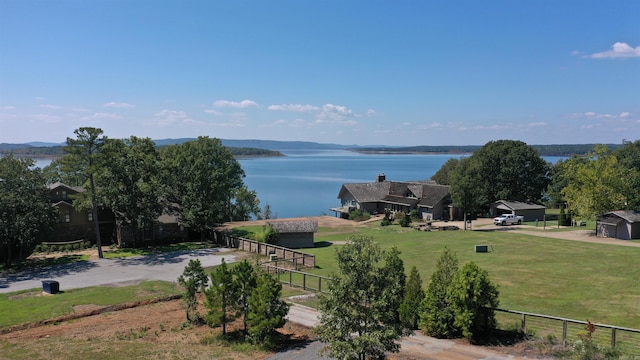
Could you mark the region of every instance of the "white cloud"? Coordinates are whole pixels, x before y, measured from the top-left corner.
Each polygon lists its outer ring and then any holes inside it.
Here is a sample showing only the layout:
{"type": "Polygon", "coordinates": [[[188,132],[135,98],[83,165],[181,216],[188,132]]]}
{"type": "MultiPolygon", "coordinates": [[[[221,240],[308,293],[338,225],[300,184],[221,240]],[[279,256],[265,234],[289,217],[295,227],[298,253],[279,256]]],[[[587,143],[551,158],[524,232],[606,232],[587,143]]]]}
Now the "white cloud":
{"type": "Polygon", "coordinates": [[[526,125],[529,127],[543,127],[547,125],[547,123],[545,122],[533,122],[526,125]]]}
{"type": "Polygon", "coordinates": [[[611,48],[611,50],[609,50],[588,55],[589,58],[603,59],[604,58],[623,58],[640,57],[640,46],[635,47],[635,48],[626,43],[622,42],[616,42],[611,48]]]}
{"type": "Polygon", "coordinates": [[[113,102],[106,103],[103,105],[104,107],[121,108],[134,108],[135,106],[131,104],[124,102],[115,102],[111,101],[113,102]]]}
{"type": "Polygon", "coordinates": [[[122,117],[118,115],[110,113],[95,113],[91,115],[83,118],[84,120],[95,119],[119,119],[122,117]]]}
{"type": "Polygon", "coordinates": [[[57,123],[62,119],[60,118],[62,117],[53,115],[47,114],[37,114],[33,116],[33,119],[47,123],[57,123]]]}
{"type": "Polygon", "coordinates": [[[242,108],[259,107],[257,103],[253,101],[249,100],[244,100],[239,102],[224,100],[218,100],[213,103],[214,108],[215,107],[223,107],[238,108],[242,108]]]}
{"type": "Polygon", "coordinates": [[[621,118],[625,118],[630,117],[631,114],[628,112],[623,112],[619,114],[620,119],[621,118]]]}
{"type": "Polygon", "coordinates": [[[305,105],[299,104],[283,104],[279,105],[269,105],[268,110],[277,111],[281,111],[302,112],[309,112],[319,110],[319,108],[315,106],[306,104],[305,105]]]}
{"type": "Polygon", "coordinates": [[[163,126],[168,126],[178,122],[186,122],[191,119],[189,119],[187,114],[183,111],[178,111],[172,110],[164,109],[155,114],[156,117],[160,118],[158,125],[163,126]]]}
{"type": "Polygon", "coordinates": [[[366,114],[368,117],[372,117],[372,116],[376,115],[376,111],[372,109],[368,109],[370,110],[367,110],[366,114]]]}
{"type": "Polygon", "coordinates": [[[73,112],[87,112],[90,110],[83,108],[71,108],[73,109],[69,109],[73,112]]]}
{"type": "Polygon", "coordinates": [[[324,122],[325,120],[334,121],[340,121],[353,116],[352,110],[344,106],[329,104],[325,104],[322,108],[322,112],[318,116],[317,122],[324,122]]]}
{"type": "Polygon", "coordinates": [[[43,104],[39,106],[40,108],[53,109],[59,109],[60,107],[60,106],[49,104],[43,104]]]}
{"type": "Polygon", "coordinates": [[[211,109],[206,109],[208,110],[204,110],[204,112],[215,116],[219,116],[223,115],[223,113],[219,111],[211,109]]]}
{"type": "Polygon", "coordinates": [[[6,110],[14,110],[17,108],[14,106],[6,105],[8,106],[3,106],[3,108],[1,109],[6,110]]]}

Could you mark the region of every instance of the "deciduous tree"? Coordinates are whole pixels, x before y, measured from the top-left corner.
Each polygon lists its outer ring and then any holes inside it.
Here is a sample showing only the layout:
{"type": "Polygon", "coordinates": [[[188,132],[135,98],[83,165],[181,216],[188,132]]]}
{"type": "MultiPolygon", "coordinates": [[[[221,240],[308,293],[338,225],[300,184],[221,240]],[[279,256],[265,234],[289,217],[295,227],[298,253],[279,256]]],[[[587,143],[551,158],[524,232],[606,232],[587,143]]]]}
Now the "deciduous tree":
{"type": "Polygon", "coordinates": [[[21,260],[30,255],[36,245],[42,241],[46,236],[50,234],[56,218],[55,208],[51,207],[45,180],[39,168],[33,168],[34,162],[30,159],[16,159],[11,154],[0,158],[0,260],[9,268],[14,260],[21,260]]]}
{"type": "MultiPolygon", "coordinates": [[[[353,235],[347,244],[336,250],[339,273],[333,275],[333,281],[329,283],[329,294],[321,297],[320,304],[320,324],[316,329],[319,339],[328,345],[324,352],[329,356],[344,359],[382,358],[386,352],[397,352],[399,348],[397,341],[403,334],[393,314],[401,300],[394,297],[396,293],[393,282],[400,277],[391,270],[400,268],[395,263],[385,267],[378,264],[385,258],[385,254],[371,238],[360,235],[353,235]]],[[[396,261],[393,253],[387,260],[396,261]]]]}
{"type": "Polygon", "coordinates": [[[506,140],[490,141],[475,152],[468,158],[462,159],[450,175],[452,197],[454,198],[454,203],[465,211],[486,210],[492,202],[502,199],[525,202],[540,202],[549,182],[549,164],[541,158],[534,148],[521,141],[506,140]]]}
{"type": "MultiPolygon", "coordinates": [[[[155,148],[154,142],[149,138],[140,138],[133,136],[125,140],[115,139],[108,139],[102,149],[101,157],[102,165],[97,177],[96,181],[100,188],[100,197],[105,205],[113,210],[119,225],[127,224],[133,241],[133,247],[141,238],[145,227],[160,216],[162,212],[162,207],[160,201],[162,194],[159,178],[159,156],[155,148]]],[[[122,245],[119,239],[119,245],[122,245]]]]}
{"type": "Polygon", "coordinates": [[[243,185],[244,172],[229,150],[223,146],[221,140],[201,136],[196,140],[177,145],[168,146],[162,153],[164,177],[171,200],[180,205],[181,219],[188,225],[201,233],[201,240],[218,225],[227,220],[232,197],[243,185]]]}
{"type": "Polygon", "coordinates": [[[599,144],[588,158],[588,161],[570,161],[568,165],[568,171],[571,176],[570,180],[563,191],[569,209],[581,217],[591,217],[608,211],[629,209],[638,188],[634,188],[634,182],[629,180],[639,176],[637,171],[620,163],[615,155],[610,152],[606,146],[599,144]]]}

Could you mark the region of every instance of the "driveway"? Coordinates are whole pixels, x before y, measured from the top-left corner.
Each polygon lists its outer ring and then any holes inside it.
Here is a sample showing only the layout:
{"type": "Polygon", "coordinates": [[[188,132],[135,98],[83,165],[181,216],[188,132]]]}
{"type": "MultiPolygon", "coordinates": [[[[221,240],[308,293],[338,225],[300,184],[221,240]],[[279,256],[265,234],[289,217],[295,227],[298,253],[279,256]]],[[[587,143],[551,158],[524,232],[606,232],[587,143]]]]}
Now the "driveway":
{"type": "Polygon", "coordinates": [[[233,262],[236,258],[231,254],[224,254],[231,249],[223,248],[206,249],[161,253],[143,256],[112,259],[95,259],[39,269],[31,271],[26,271],[0,278],[0,293],[4,293],[36,288],[42,288],[42,280],[54,280],[59,282],[61,291],[69,289],[93,286],[113,286],[133,284],[149,280],[159,280],[175,282],[191,259],[199,259],[204,267],[219,265],[223,256],[227,262],[233,262]]]}

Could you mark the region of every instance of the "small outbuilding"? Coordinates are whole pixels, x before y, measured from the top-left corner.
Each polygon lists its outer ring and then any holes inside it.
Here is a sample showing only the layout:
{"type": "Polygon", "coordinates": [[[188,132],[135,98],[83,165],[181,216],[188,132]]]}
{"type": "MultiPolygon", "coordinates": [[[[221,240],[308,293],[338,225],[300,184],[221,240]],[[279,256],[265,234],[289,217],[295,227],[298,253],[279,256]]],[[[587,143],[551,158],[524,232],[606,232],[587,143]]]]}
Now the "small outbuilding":
{"type": "Polygon", "coordinates": [[[266,223],[279,233],[279,239],[277,245],[288,248],[310,248],[314,247],[314,234],[318,229],[318,222],[313,220],[271,220],[266,223]]]}
{"type": "Polygon", "coordinates": [[[621,211],[614,211],[603,214],[598,217],[596,224],[596,233],[598,237],[605,237],[623,240],[640,239],[640,211],[634,210],[625,210],[621,211]]]}
{"type": "Polygon", "coordinates": [[[524,217],[524,221],[528,221],[543,220],[545,216],[546,207],[543,205],[522,202],[502,200],[498,200],[491,204],[490,211],[492,218],[504,214],[512,214],[524,217]]]}

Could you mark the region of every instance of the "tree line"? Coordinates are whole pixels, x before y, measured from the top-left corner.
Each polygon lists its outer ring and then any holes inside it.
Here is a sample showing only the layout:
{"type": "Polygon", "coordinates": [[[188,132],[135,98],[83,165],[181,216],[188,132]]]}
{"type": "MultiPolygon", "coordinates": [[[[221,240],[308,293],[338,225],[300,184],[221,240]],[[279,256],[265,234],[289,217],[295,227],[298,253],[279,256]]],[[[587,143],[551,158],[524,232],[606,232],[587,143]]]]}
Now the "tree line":
{"type": "Polygon", "coordinates": [[[576,155],[553,164],[546,162],[535,148],[521,141],[499,140],[487,143],[468,157],[449,159],[431,179],[438,183],[449,186],[454,205],[468,214],[486,214],[491,203],[498,200],[506,200],[544,204],[548,206],[561,206],[578,218],[590,218],[608,211],[619,210],[640,210],[640,194],[637,190],[640,186],[640,141],[628,142],[614,150],[604,145],[598,145],[585,155],[576,155]]]}
{"type": "MultiPolygon", "coordinates": [[[[472,154],[483,147],[479,145],[464,145],[460,146],[448,145],[442,145],[440,146],[422,146],[400,147],[363,147],[349,149],[353,151],[367,153],[380,153],[407,154],[414,153],[437,154],[472,154]]],[[[542,156],[562,156],[585,155],[594,151],[598,144],[553,144],[551,145],[530,145],[542,156]]],[[[614,150],[622,147],[627,143],[626,139],[622,144],[607,144],[608,148],[614,150]]]]}
{"type": "Polygon", "coordinates": [[[83,127],[74,131],[75,137],[68,137],[63,156],[43,169],[35,168],[32,160],[17,159],[10,155],[0,159],[1,218],[0,243],[2,247],[0,258],[10,265],[11,261],[28,256],[35,246],[51,233],[56,217],[48,196],[47,185],[60,182],[70,186],[82,186],[86,190],[73,197],[73,206],[78,210],[92,210],[99,256],[103,256],[97,207],[101,206],[113,210],[117,225],[126,225],[134,245],[142,238],[145,228],[163,213],[177,215],[182,224],[200,233],[204,240],[216,226],[226,221],[243,220],[261,214],[260,202],[255,191],[247,188],[243,183],[244,171],[229,149],[223,146],[219,139],[203,137],[184,143],[158,148],[151,139],[132,136],[126,139],[112,139],[105,136],[100,128],[83,127]]]}

